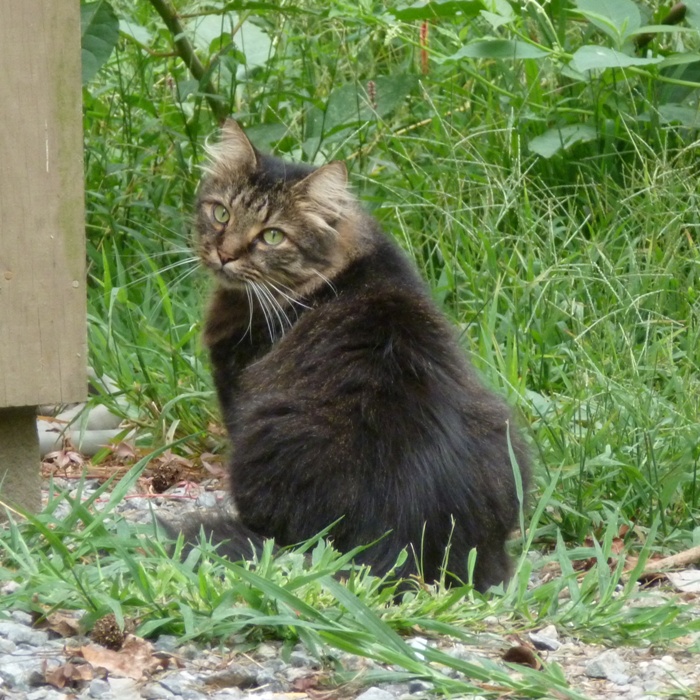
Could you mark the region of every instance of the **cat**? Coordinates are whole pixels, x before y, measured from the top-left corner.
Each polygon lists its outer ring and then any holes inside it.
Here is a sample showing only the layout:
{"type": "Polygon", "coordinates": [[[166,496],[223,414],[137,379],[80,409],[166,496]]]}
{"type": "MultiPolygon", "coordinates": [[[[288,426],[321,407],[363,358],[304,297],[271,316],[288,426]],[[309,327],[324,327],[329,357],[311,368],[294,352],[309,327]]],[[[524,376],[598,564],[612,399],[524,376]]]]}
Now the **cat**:
{"type": "Polygon", "coordinates": [[[356,557],[376,574],[404,578],[419,575],[427,582],[439,581],[444,563],[448,583],[466,582],[468,553],[475,547],[477,554],[473,583],[481,591],[508,578],[511,566],[504,544],[517,523],[520,505],[509,450],[510,443],[525,490],[529,479],[528,454],[503,402],[481,386],[458,344],[453,329],[436,306],[411,261],[356,201],[348,186],[346,165],[338,160],[319,167],[291,163],[257,151],[235,120],[224,124],[219,143],[210,148],[211,159],[199,188],[195,225],[199,257],[217,280],[204,329],[221,410],[231,442],[230,487],[237,516],[209,515],[184,527],[186,541],[195,542],[201,528],[230,560],[250,559],[267,537],[284,546],[305,541],[335,522],[328,536],[340,552],[372,544],[356,557]],[[409,550],[403,565],[393,568],[403,548],[409,550]]]}

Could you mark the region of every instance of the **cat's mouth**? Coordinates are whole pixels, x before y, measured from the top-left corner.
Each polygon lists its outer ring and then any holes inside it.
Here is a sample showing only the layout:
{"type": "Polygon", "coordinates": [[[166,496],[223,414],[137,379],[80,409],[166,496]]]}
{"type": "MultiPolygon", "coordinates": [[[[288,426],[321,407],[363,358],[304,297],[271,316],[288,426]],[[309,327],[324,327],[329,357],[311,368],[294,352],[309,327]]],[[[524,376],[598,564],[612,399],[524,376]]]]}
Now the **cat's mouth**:
{"type": "Polygon", "coordinates": [[[214,268],[215,277],[220,284],[229,288],[236,289],[243,289],[246,285],[246,279],[235,271],[226,266],[222,266],[218,268],[214,268]]]}

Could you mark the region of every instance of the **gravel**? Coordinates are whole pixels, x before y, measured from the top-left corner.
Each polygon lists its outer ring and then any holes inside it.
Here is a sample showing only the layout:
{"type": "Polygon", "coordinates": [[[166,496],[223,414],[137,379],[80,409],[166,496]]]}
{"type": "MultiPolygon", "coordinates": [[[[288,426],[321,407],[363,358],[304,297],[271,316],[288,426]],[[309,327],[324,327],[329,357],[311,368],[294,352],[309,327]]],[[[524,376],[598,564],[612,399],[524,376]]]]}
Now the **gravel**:
{"type": "MultiPolygon", "coordinates": [[[[81,637],[64,639],[31,627],[31,616],[18,610],[0,622],[0,700],[55,700],[103,698],[107,700],[244,700],[325,700],[332,698],[367,700],[418,700],[436,697],[432,684],[420,680],[398,683],[369,684],[361,679],[366,671],[397,670],[335,650],[331,659],[318,660],[301,644],[283,655],[281,643],[267,642],[252,651],[200,647],[191,643],[179,647],[176,638],[165,634],[152,642],[151,654],[162,661],[162,666],[139,680],[118,677],[118,673],[92,668],[93,677],[74,681],[59,689],[49,682],[52,673],[80,670],[86,663],[75,650],[90,641],[81,637]],[[334,692],[328,684],[333,670],[340,666],[356,676],[353,683],[334,692]]],[[[544,664],[558,663],[571,688],[590,698],[619,698],[625,700],[649,700],[665,695],[700,696],[700,667],[692,654],[679,650],[625,647],[614,649],[583,643],[550,625],[529,633],[530,641],[544,664]]],[[[204,483],[173,488],[167,496],[127,498],[115,509],[130,521],[151,523],[153,510],[166,517],[179,517],[187,510],[225,501],[225,494],[204,483]]],[[[490,631],[475,635],[476,643],[466,645],[449,638],[432,639],[416,636],[406,641],[418,654],[430,647],[437,647],[457,658],[477,662],[481,659],[500,660],[506,650],[518,643],[508,639],[496,616],[485,621],[490,631]]],[[[100,485],[96,480],[83,483],[81,496],[85,499],[100,485]]],[[[0,595],[11,593],[15,585],[7,582],[0,589],[0,595]]],[[[70,480],[53,479],[56,486],[70,487],[70,480]]],[[[445,671],[457,678],[456,672],[445,671]]]]}
{"type": "MultiPolygon", "coordinates": [[[[362,687],[361,682],[341,689],[337,695],[326,695],[328,688],[314,682],[329,670],[301,646],[296,646],[283,662],[281,643],[269,642],[253,651],[198,649],[195,654],[180,654],[171,637],[161,637],[153,648],[171,650],[168,667],[139,681],[116,677],[108,673],[61,690],[48,685],[46,673],[76,661],[75,648],[88,642],[85,638],[49,639],[46,633],[32,630],[28,620],[0,622],[0,639],[4,644],[0,653],[0,699],[54,700],[103,698],[107,700],[203,700],[207,698],[217,700],[302,700],[323,697],[356,698],[360,700],[417,700],[435,697],[432,685],[424,681],[378,684],[362,687]]],[[[572,688],[591,698],[616,698],[643,700],[682,690],[688,697],[698,690],[700,679],[696,660],[689,654],[629,648],[607,649],[564,638],[556,652],[545,652],[542,657],[545,664],[555,662],[561,666],[572,688]]],[[[467,646],[448,639],[418,639],[417,649],[437,646],[460,658],[497,658],[511,645],[504,637],[499,650],[494,649],[493,634],[487,634],[482,651],[478,634],[476,646],[467,646]]],[[[336,652],[333,660],[352,671],[377,670],[383,667],[371,661],[336,652]]]]}

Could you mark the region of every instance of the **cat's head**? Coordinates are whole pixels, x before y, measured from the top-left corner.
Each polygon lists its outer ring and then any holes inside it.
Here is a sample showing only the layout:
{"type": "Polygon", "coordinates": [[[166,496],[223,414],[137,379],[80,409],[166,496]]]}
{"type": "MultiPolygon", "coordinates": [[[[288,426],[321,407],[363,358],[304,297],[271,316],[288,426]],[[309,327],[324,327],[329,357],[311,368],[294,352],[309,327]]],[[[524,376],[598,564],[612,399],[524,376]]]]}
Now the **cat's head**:
{"type": "Polygon", "coordinates": [[[358,244],[348,223],[357,209],[355,201],[348,190],[346,166],[341,162],[332,162],[319,168],[287,162],[258,152],[235,121],[228,121],[223,127],[220,141],[209,149],[211,158],[200,187],[197,206],[196,225],[198,252],[205,265],[213,272],[220,283],[233,288],[264,286],[275,294],[283,292],[298,297],[309,293],[344,267],[357,249],[358,244]]]}

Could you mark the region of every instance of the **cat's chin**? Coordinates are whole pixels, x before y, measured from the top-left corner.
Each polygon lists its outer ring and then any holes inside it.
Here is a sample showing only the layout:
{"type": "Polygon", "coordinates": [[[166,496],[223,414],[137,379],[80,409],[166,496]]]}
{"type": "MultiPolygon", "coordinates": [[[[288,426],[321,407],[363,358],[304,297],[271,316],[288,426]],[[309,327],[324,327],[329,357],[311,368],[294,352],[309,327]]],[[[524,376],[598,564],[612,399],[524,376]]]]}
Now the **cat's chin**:
{"type": "Polygon", "coordinates": [[[214,276],[219,286],[225,289],[236,291],[243,291],[245,288],[245,281],[239,278],[230,276],[222,270],[218,270],[214,276]]]}

